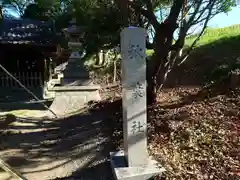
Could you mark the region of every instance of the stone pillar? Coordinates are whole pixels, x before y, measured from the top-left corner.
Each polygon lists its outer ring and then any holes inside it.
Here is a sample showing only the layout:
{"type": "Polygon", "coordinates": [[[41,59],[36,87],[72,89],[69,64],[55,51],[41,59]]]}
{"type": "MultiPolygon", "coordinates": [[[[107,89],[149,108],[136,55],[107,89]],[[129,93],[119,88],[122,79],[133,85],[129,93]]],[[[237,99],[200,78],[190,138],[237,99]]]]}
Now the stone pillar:
{"type": "Polygon", "coordinates": [[[121,33],[121,44],[122,66],[122,71],[123,97],[122,101],[123,107],[123,123],[124,145],[124,150],[117,152],[110,152],[110,160],[114,175],[116,180],[148,180],[156,175],[160,175],[166,169],[160,168],[158,163],[148,156],[147,145],[147,112],[146,89],[146,33],[145,29],[141,28],[130,27],[124,29],[121,33]]]}
{"type": "Polygon", "coordinates": [[[147,144],[147,116],[146,93],[146,55],[145,51],[146,47],[146,38],[145,40],[146,33],[145,29],[141,28],[125,28],[121,34],[121,44],[122,66],[123,101],[122,99],[123,107],[123,121],[124,143],[124,151],[129,167],[136,166],[146,165],[148,161],[147,144]]]}

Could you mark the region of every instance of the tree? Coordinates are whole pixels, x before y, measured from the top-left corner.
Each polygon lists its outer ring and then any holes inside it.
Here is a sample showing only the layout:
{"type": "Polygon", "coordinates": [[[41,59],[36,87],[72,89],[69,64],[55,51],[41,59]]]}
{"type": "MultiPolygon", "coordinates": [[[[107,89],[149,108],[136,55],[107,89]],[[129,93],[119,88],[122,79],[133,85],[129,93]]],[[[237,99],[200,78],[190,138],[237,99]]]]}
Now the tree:
{"type": "Polygon", "coordinates": [[[114,1],[104,0],[101,1],[97,0],[82,0],[80,1],[75,1],[74,6],[76,10],[75,14],[72,16],[76,16],[77,22],[79,26],[85,27],[85,35],[83,41],[83,45],[86,49],[87,55],[95,54],[104,49],[110,49],[115,46],[119,44],[119,36],[121,28],[120,17],[120,13],[117,6],[114,1]]]}
{"type": "Polygon", "coordinates": [[[15,12],[20,16],[22,16],[24,13],[25,8],[29,5],[29,4],[35,2],[32,0],[2,0],[1,2],[1,6],[4,8],[9,8],[15,12]]]}
{"type": "MultiPolygon", "coordinates": [[[[170,0],[166,1],[160,0],[124,0],[128,4],[120,7],[128,8],[129,16],[130,21],[134,21],[134,23],[149,30],[153,30],[154,34],[152,44],[148,39],[147,44],[147,48],[154,50],[154,54],[148,64],[148,71],[147,75],[148,87],[147,93],[148,97],[148,104],[152,104],[156,102],[156,96],[159,89],[161,89],[168,75],[174,66],[182,64],[187,58],[200,37],[204,32],[210,19],[220,13],[229,11],[231,7],[235,5],[235,0],[170,0]],[[187,52],[183,54],[181,53],[185,42],[185,39],[190,28],[200,23],[202,24],[201,31],[187,52]],[[157,11],[165,11],[166,16],[159,20],[156,14],[157,11]],[[177,38],[174,41],[174,34],[177,30],[178,32],[177,38]]],[[[117,0],[120,5],[122,0],[117,0]]]]}
{"type": "MultiPolygon", "coordinates": [[[[57,30],[59,30],[67,26],[69,21],[70,21],[72,16],[71,11],[73,10],[69,7],[71,7],[72,1],[70,0],[56,0],[52,1],[44,0],[3,0],[1,3],[1,8],[4,9],[9,9],[19,15],[19,17],[32,19],[37,20],[47,21],[51,20],[55,21],[55,25],[57,30]]],[[[3,13],[7,14],[10,12],[6,11],[3,13]]]]}
{"type": "Polygon", "coordinates": [[[6,8],[5,7],[9,8],[19,15],[21,17],[25,18],[29,18],[39,20],[53,20],[64,13],[70,0],[56,0],[52,1],[44,0],[2,0],[1,5],[2,8],[6,8]]]}
{"type": "MultiPolygon", "coordinates": [[[[61,19],[69,20],[74,15],[77,19],[77,23],[81,26],[86,26],[83,43],[88,55],[98,52],[101,49],[107,49],[115,46],[119,44],[119,34],[123,26],[133,25],[146,28],[149,31],[153,32],[152,41],[151,38],[147,39],[147,49],[154,49],[154,54],[148,62],[147,76],[148,86],[147,90],[148,100],[148,104],[156,103],[156,96],[159,89],[161,89],[168,75],[175,66],[180,65],[185,61],[194,47],[198,40],[203,34],[210,19],[222,12],[228,12],[231,7],[235,5],[235,0],[113,0],[83,0],[79,1],[69,0],[58,0],[54,1],[40,0],[36,0],[36,4],[40,5],[44,10],[50,19],[54,19],[61,24],[61,19]],[[188,34],[190,27],[201,24],[201,31],[191,46],[182,55],[182,50],[185,43],[185,39],[188,34]],[[177,31],[177,36],[174,40],[174,35],[177,31]],[[160,14],[160,18],[156,13],[160,14]],[[74,13],[72,9],[76,10],[74,13]]],[[[4,0],[16,2],[25,0],[4,0]]]]}
{"type": "Polygon", "coordinates": [[[34,4],[29,4],[24,11],[24,14],[21,16],[24,18],[34,19],[41,20],[47,20],[48,18],[45,14],[45,13],[44,9],[37,4],[33,3],[34,4]]]}

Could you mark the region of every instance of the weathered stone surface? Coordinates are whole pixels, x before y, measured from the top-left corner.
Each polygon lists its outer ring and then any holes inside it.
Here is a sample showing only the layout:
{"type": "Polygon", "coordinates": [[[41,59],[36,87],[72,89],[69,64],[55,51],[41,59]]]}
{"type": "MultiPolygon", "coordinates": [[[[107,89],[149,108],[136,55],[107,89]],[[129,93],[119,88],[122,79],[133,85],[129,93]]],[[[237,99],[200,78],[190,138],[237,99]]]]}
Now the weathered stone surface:
{"type": "Polygon", "coordinates": [[[114,153],[110,153],[111,164],[116,180],[147,180],[151,178],[155,175],[160,175],[164,170],[158,167],[153,160],[150,160],[147,149],[147,113],[146,90],[146,38],[146,31],[142,28],[125,28],[121,34],[122,76],[123,91],[122,92],[123,96],[122,100],[123,108],[123,123],[124,145],[124,151],[114,153]]]}
{"type": "Polygon", "coordinates": [[[79,90],[73,91],[71,89],[67,90],[67,89],[63,91],[55,91],[55,97],[53,102],[49,109],[51,109],[58,115],[64,115],[78,111],[85,107],[87,102],[92,101],[97,101],[101,100],[98,90],[87,90],[83,91],[79,90]]]}
{"type": "MultiPolygon", "coordinates": [[[[90,78],[89,73],[84,66],[84,61],[81,60],[81,57],[78,51],[73,51],[69,59],[67,64],[62,68],[63,72],[61,77],[59,76],[55,84],[52,80],[44,91],[44,98],[54,97],[55,98],[50,108],[55,112],[62,115],[68,114],[81,109],[84,108],[89,101],[98,101],[101,99],[98,91],[100,87],[99,86],[95,86],[90,78]]],[[[75,49],[79,46],[79,43],[69,43],[70,48],[75,49]]]]}
{"type": "Polygon", "coordinates": [[[145,30],[141,28],[126,28],[122,31],[121,38],[121,51],[122,55],[123,89],[123,110],[124,132],[124,147],[125,153],[129,166],[138,166],[146,164],[148,159],[147,146],[147,116],[146,93],[146,68],[145,51],[146,47],[145,42],[145,30]]]}
{"type": "Polygon", "coordinates": [[[79,58],[73,58],[71,54],[71,58],[68,61],[68,65],[67,63],[66,67],[63,72],[63,76],[61,79],[61,85],[66,86],[64,85],[71,86],[89,85],[92,85],[89,73],[84,66],[84,62],[82,60],[81,62],[80,56],[75,56],[79,58]]]}
{"type": "Polygon", "coordinates": [[[110,162],[112,167],[114,167],[113,172],[114,176],[115,174],[115,179],[120,180],[148,180],[154,177],[154,176],[161,175],[165,170],[164,168],[160,167],[160,165],[154,160],[150,158],[152,157],[148,157],[146,165],[142,166],[138,166],[128,167],[126,163],[127,162],[124,162],[125,157],[124,155],[124,151],[120,151],[118,152],[110,153],[110,162]]]}
{"type": "Polygon", "coordinates": [[[73,78],[67,78],[63,79],[62,77],[61,81],[61,85],[68,86],[85,86],[92,85],[93,83],[91,80],[87,79],[79,79],[77,80],[73,78]]]}
{"type": "Polygon", "coordinates": [[[75,92],[83,91],[95,91],[100,89],[102,87],[99,85],[93,85],[89,86],[61,86],[55,87],[54,86],[53,91],[57,92],[55,91],[59,92],[62,91],[60,92],[71,91],[77,91],[75,92]]]}

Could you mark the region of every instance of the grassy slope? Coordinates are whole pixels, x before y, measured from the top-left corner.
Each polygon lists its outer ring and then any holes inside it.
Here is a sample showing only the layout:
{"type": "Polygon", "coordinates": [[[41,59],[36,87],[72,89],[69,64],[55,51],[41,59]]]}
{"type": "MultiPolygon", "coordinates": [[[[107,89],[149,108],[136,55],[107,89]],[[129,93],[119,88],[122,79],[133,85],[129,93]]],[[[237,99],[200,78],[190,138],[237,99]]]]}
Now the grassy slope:
{"type": "MultiPolygon", "coordinates": [[[[203,36],[201,37],[196,46],[197,47],[198,47],[212,43],[217,40],[224,38],[229,38],[233,37],[238,36],[240,35],[240,25],[233,25],[233,26],[222,28],[211,28],[207,29],[203,36]]],[[[197,36],[195,35],[193,35],[186,38],[186,45],[190,46],[197,36]]],[[[147,50],[147,55],[151,55],[153,52],[153,50],[147,50]]]]}
{"type": "MultiPolygon", "coordinates": [[[[208,82],[217,78],[221,73],[218,72],[214,74],[213,73],[214,70],[223,65],[231,66],[235,66],[237,57],[240,57],[240,53],[239,49],[240,45],[240,25],[236,25],[229,27],[225,28],[213,29],[208,29],[204,35],[200,39],[195,48],[192,52],[190,56],[184,64],[180,67],[175,69],[170,76],[168,81],[170,84],[198,86],[198,85],[202,85],[208,82]]],[[[186,45],[190,45],[194,40],[197,36],[192,36],[186,39],[186,45]]]]}
{"type": "MultiPolygon", "coordinates": [[[[225,38],[229,38],[233,37],[238,36],[240,35],[240,25],[235,25],[228,27],[224,28],[220,28],[214,29],[215,28],[210,28],[207,30],[206,31],[204,35],[202,36],[197,44],[197,48],[198,47],[212,43],[220,39],[225,38]]],[[[191,45],[194,40],[195,40],[196,36],[196,35],[192,36],[189,36],[186,40],[186,45],[191,45]]]]}

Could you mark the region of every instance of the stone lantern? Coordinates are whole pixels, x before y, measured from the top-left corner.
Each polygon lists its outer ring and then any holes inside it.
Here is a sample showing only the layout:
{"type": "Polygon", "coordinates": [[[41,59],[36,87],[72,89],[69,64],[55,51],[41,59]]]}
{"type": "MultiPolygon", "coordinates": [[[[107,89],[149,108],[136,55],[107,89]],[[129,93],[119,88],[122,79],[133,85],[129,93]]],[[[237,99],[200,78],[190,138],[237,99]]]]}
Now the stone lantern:
{"type": "Polygon", "coordinates": [[[78,27],[76,24],[76,18],[73,18],[70,22],[70,26],[67,28],[66,28],[63,30],[68,41],[68,47],[72,50],[72,54],[70,55],[76,55],[81,56],[80,53],[82,48],[82,44],[81,42],[83,38],[84,34],[84,28],[82,27],[78,27]]]}
{"type": "Polygon", "coordinates": [[[76,20],[75,18],[70,21],[70,26],[64,30],[65,35],[68,40],[69,40],[68,45],[69,49],[71,50],[71,54],[68,61],[66,68],[63,73],[63,77],[61,81],[61,85],[69,86],[68,85],[72,86],[85,85],[91,85],[89,74],[89,72],[85,69],[84,64],[82,58],[84,54],[81,41],[82,41],[84,34],[84,27],[78,27],[76,24],[76,20]]]}

